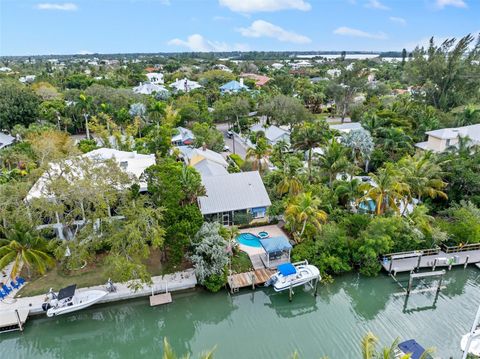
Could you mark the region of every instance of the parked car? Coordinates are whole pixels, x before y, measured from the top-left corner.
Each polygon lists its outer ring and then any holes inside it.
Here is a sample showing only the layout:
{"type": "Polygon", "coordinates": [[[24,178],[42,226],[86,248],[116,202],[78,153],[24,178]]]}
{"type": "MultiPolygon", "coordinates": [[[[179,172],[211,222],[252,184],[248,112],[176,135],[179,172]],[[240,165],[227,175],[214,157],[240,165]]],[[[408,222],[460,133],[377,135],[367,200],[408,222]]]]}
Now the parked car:
{"type": "Polygon", "coordinates": [[[234,135],[232,131],[228,130],[226,135],[228,135],[226,136],[230,139],[232,139],[234,135]]]}
{"type": "Polygon", "coordinates": [[[225,152],[229,152],[230,150],[229,146],[225,145],[224,146],[223,151],[225,152]]]}

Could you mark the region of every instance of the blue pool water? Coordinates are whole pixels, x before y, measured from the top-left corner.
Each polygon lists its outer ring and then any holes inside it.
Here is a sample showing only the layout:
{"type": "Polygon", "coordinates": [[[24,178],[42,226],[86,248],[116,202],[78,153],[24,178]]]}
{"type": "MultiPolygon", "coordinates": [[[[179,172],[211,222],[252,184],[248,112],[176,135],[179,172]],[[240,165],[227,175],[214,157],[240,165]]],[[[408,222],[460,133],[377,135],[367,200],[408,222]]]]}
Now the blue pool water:
{"type": "Polygon", "coordinates": [[[253,247],[258,247],[256,248],[262,247],[259,241],[259,237],[251,233],[241,233],[236,237],[237,242],[243,245],[253,247]]]}

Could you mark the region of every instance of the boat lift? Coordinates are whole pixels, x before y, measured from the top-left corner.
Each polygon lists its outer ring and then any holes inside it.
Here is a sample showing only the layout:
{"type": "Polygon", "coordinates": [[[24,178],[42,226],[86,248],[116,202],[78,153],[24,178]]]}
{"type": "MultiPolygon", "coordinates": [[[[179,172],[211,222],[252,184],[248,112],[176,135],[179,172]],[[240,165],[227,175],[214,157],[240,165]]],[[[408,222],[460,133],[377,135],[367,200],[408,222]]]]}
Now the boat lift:
{"type": "Polygon", "coordinates": [[[479,325],[480,319],[480,306],[479,306],[473,323],[470,331],[468,335],[468,339],[462,356],[462,359],[466,359],[468,355],[474,334],[474,333],[479,325]]]}

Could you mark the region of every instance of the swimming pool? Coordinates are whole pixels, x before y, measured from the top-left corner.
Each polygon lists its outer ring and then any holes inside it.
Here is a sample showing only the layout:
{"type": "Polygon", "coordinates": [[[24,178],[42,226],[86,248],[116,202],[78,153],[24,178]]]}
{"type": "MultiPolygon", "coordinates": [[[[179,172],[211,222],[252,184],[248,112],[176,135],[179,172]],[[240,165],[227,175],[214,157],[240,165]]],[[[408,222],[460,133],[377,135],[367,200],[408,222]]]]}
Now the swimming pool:
{"type": "Polygon", "coordinates": [[[237,236],[236,241],[240,244],[247,246],[259,248],[263,246],[261,244],[259,241],[260,238],[255,235],[251,233],[242,233],[237,236]]]}

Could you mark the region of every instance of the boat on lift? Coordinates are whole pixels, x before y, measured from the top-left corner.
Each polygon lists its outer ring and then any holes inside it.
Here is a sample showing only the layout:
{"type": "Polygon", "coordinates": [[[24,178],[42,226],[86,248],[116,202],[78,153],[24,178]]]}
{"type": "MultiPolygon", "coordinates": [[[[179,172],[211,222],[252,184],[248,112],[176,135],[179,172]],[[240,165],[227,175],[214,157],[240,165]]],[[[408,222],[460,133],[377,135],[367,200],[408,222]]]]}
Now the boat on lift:
{"type": "Polygon", "coordinates": [[[431,355],[427,353],[426,354],[427,350],[422,347],[416,340],[412,339],[399,343],[396,348],[394,354],[395,359],[400,359],[405,357],[405,355],[411,355],[407,358],[414,359],[434,359],[431,355]]]}
{"type": "Polygon", "coordinates": [[[48,317],[51,317],[69,313],[86,308],[96,303],[108,294],[108,292],[100,290],[89,290],[80,292],[76,292],[76,285],[71,285],[61,289],[56,295],[51,288],[47,296],[47,301],[42,304],[42,309],[46,312],[48,317]]]}
{"type": "Polygon", "coordinates": [[[276,292],[287,290],[291,288],[307,284],[315,280],[320,280],[321,278],[319,270],[316,266],[308,264],[307,260],[302,262],[294,263],[285,263],[278,266],[278,271],[270,277],[264,286],[270,286],[271,284],[276,292]]]}

